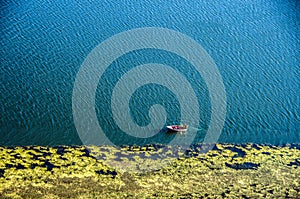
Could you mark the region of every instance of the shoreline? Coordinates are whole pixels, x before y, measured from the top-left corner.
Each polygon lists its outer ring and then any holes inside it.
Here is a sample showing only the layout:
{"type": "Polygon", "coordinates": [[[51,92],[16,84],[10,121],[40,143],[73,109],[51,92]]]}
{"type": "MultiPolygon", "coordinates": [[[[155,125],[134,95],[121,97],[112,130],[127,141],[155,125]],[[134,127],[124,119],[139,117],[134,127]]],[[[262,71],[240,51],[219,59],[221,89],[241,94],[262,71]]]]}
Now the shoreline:
{"type": "Polygon", "coordinates": [[[49,198],[101,198],[105,197],[112,198],[123,198],[127,197],[138,198],[169,197],[181,198],[208,197],[215,197],[219,196],[224,198],[243,197],[255,198],[260,197],[288,197],[295,198],[300,197],[300,144],[288,144],[283,146],[252,144],[216,144],[214,148],[205,154],[197,144],[182,152],[179,147],[160,145],[136,146],[125,146],[118,148],[107,146],[60,146],[50,147],[44,146],[0,147],[0,198],[34,198],[38,197],[49,198]]]}

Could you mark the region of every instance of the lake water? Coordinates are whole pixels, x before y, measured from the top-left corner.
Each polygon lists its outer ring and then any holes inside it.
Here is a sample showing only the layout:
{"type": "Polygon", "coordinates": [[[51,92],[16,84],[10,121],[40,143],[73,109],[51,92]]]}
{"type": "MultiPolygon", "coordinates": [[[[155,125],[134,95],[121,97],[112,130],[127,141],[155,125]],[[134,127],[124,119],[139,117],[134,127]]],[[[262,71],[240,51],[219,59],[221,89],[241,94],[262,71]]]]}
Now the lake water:
{"type": "MultiPolygon", "coordinates": [[[[222,77],[226,92],[227,103],[225,124],[218,142],[237,143],[251,142],[277,144],[300,143],[300,105],[299,100],[300,70],[300,6],[298,1],[251,0],[207,1],[202,0],[182,1],[153,1],[147,0],[127,1],[93,1],[89,0],[75,1],[57,1],[26,0],[22,1],[1,2],[0,23],[0,59],[0,106],[1,110],[0,125],[0,145],[45,145],[82,144],[75,126],[72,113],[72,94],[76,76],[82,64],[91,51],[98,45],[115,34],[136,28],[151,27],[160,27],[174,30],[189,36],[201,45],[213,59],[222,77]]],[[[154,49],[141,49],[127,54],[115,60],[99,80],[95,99],[98,122],[111,140],[116,144],[129,144],[168,143],[174,136],[162,132],[149,139],[134,138],[121,131],[114,122],[110,110],[110,100],[113,87],[125,72],[141,64],[158,63],[169,65],[184,75],[194,88],[201,106],[199,127],[204,129],[197,132],[194,142],[203,142],[203,134],[210,124],[211,111],[209,93],[201,75],[193,71],[193,66],[185,59],[166,51],[154,49]]],[[[162,104],[168,113],[167,123],[180,121],[179,103],[170,90],[160,85],[150,84],[140,88],[135,92],[130,105],[130,112],[134,120],[140,125],[149,124],[148,109],[155,104],[162,104]]]]}

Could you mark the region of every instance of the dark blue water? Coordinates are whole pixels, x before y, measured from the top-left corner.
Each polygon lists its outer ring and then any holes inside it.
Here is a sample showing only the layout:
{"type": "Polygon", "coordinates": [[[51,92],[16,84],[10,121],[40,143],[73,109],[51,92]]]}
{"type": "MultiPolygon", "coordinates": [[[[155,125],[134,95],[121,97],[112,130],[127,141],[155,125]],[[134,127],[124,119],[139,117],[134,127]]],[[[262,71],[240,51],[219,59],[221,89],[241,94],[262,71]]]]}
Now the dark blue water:
{"type": "MultiPolygon", "coordinates": [[[[76,75],[86,57],[97,45],[115,34],[135,28],[148,27],[162,27],[178,31],[189,36],[202,45],[214,60],[222,76],[226,91],[227,109],[225,124],[219,142],[241,143],[248,142],[279,144],[300,142],[300,105],[299,100],[300,70],[300,15],[300,7],[297,1],[270,0],[210,1],[147,1],[143,0],[131,1],[57,1],[25,0],[1,2],[0,23],[0,55],[1,61],[0,66],[0,145],[40,145],[81,144],[73,119],[72,110],[72,93],[76,75]]],[[[207,88],[200,74],[195,73],[188,62],[173,54],[152,49],[145,49],[127,54],[116,61],[99,81],[96,97],[96,110],[98,119],[104,130],[108,131],[108,137],[117,144],[147,143],[151,142],[168,143],[174,135],[160,134],[146,140],[136,139],[127,136],[116,127],[109,111],[110,90],[124,72],[116,70],[118,64],[126,67],[124,71],[140,64],[152,62],[167,64],[184,74],[201,92],[197,93],[201,108],[199,127],[206,129],[210,123],[211,108],[207,88]]],[[[137,90],[130,105],[132,118],[140,125],[146,125],[149,121],[147,114],[150,107],[154,104],[162,104],[168,112],[167,123],[180,122],[179,103],[168,89],[159,85],[147,85],[137,90]]],[[[202,142],[203,132],[199,131],[194,142],[202,142]]]]}

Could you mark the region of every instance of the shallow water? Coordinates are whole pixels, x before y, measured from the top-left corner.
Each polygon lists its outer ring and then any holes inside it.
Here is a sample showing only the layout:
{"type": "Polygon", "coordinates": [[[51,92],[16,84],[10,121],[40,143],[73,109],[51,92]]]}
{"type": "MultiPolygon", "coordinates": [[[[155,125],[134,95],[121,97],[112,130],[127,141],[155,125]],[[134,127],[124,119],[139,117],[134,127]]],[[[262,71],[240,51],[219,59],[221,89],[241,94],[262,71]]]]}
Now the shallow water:
{"type": "MultiPolygon", "coordinates": [[[[25,0],[21,2],[1,2],[0,55],[1,60],[0,97],[1,116],[0,121],[0,145],[40,145],[81,144],[73,119],[72,110],[72,94],[76,75],[86,57],[97,45],[113,35],[133,28],[150,27],[162,27],[178,31],[189,36],[202,45],[213,59],[219,70],[226,90],[227,108],[225,124],[218,142],[229,142],[240,143],[249,142],[279,144],[300,142],[299,101],[300,80],[299,69],[299,3],[295,1],[275,1],[267,0],[245,1],[189,1],[144,1],[146,0],[116,2],[106,1],[53,1],[49,2],[25,0]]],[[[171,53],[154,49],[144,49],[129,53],[117,59],[110,66],[99,81],[96,96],[96,110],[99,123],[109,138],[116,144],[145,144],[155,142],[167,144],[175,135],[161,133],[146,139],[135,138],[121,131],[114,122],[110,110],[110,94],[116,83],[126,71],[138,65],[153,62],[170,65],[186,77],[195,90],[201,108],[199,125],[193,129],[205,129],[198,131],[194,142],[201,142],[210,123],[211,107],[208,90],[200,74],[196,73],[189,62],[171,53]]],[[[180,121],[179,102],[167,88],[152,84],[139,88],[132,97],[130,114],[139,125],[149,124],[148,110],[154,104],[160,103],[165,107],[168,113],[167,123],[174,123],[180,121]]]]}

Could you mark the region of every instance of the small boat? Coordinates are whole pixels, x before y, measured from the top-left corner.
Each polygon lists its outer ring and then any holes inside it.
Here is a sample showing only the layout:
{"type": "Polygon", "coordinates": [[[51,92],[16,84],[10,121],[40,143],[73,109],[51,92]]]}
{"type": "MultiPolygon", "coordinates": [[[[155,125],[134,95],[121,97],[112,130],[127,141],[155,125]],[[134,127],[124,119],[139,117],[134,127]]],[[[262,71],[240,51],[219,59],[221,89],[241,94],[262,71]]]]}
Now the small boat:
{"type": "Polygon", "coordinates": [[[189,126],[185,124],[181,124],[179,125],[175,125],[167,126],[168,129],[172,131],[179,132],[183,132],[187,131],[188,127],[189,126]]]}

